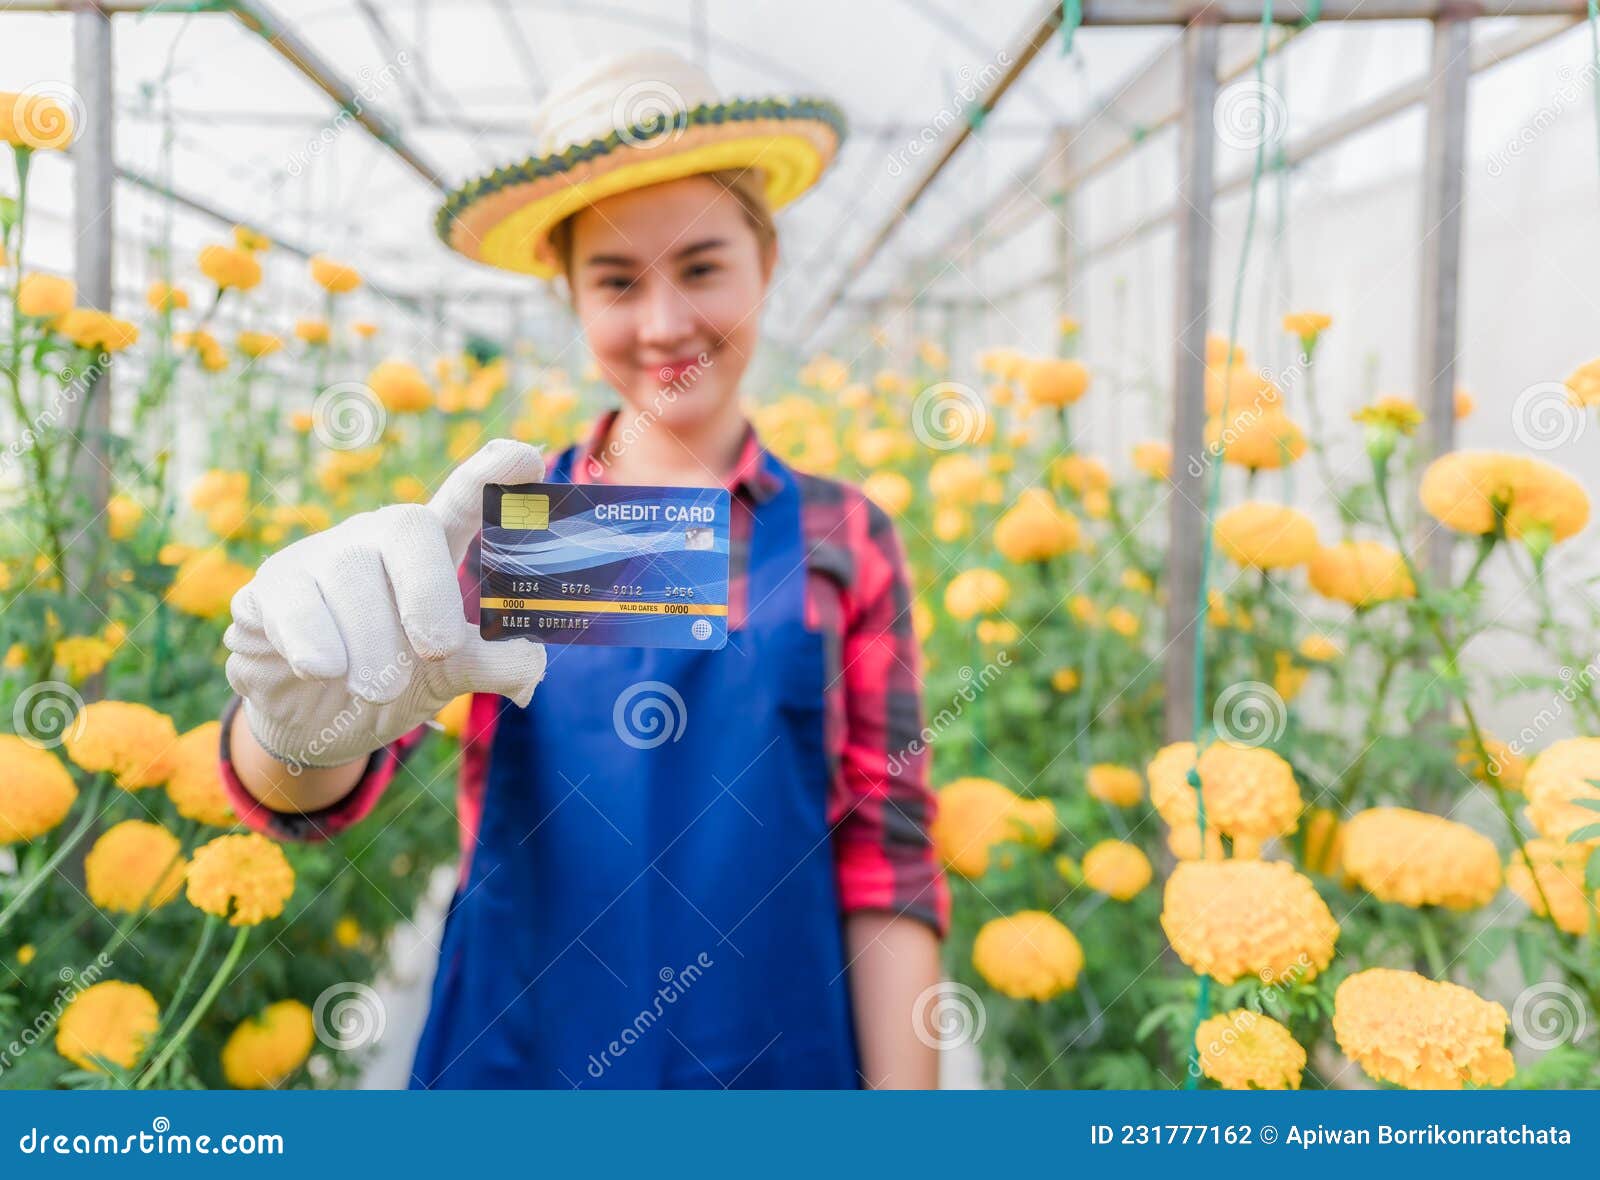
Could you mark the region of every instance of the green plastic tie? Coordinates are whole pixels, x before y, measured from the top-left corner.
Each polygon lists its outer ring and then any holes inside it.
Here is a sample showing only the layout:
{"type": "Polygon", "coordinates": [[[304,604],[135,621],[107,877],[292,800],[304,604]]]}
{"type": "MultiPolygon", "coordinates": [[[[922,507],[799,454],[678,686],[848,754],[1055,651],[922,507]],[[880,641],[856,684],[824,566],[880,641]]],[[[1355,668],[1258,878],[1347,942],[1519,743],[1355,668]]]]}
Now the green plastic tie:
{"type": "Polygon", "coordinates": [[[1062,32],[1062,56],[1067,56],[1072,52],[1075,33],[1081,27],[1083,19],[1082,0],[1062,0],[1061,28],[1062,32]]]}

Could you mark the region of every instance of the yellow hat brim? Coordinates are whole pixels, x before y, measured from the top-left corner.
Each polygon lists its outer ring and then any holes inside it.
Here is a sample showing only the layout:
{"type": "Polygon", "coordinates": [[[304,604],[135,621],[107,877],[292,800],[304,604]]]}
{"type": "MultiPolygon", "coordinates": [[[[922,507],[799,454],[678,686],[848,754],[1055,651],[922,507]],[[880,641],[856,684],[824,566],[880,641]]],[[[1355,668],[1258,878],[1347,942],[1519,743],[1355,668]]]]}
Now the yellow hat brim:
{"type": "Polygon", "coordinates": [[[685,123],[655,137],[608,138],[552,157],[536,158],[477,179],[451,194],[438,214],[438,233],[446,244],[467,257],[498,268],[548,279],[560,274],[560,264],[548,242],[549,231],[576,211],[619,193],[711,171],[754,169],[764,174],[768,202],[773,211],[784,207],[816,183],[833,159],[843,135],[843,118],[832,105],[811,100],[794,106],[771,100],[742,108],[746,113],[729,118],[738,107],[696,108],[685,123]]]}

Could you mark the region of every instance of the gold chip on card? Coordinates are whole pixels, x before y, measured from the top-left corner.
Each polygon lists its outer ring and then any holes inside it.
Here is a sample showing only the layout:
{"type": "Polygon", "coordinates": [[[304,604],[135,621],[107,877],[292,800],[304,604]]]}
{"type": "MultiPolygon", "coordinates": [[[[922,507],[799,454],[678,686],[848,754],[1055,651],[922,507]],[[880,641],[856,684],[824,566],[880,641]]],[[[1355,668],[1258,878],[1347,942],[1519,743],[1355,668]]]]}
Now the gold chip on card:
{"type": "Polygon", "coordinates": [[[500,510],[500,523],[502,527],[526,529],[549,529],[550,499],[547,494],[509,493],[502,495],[500,510]]]}

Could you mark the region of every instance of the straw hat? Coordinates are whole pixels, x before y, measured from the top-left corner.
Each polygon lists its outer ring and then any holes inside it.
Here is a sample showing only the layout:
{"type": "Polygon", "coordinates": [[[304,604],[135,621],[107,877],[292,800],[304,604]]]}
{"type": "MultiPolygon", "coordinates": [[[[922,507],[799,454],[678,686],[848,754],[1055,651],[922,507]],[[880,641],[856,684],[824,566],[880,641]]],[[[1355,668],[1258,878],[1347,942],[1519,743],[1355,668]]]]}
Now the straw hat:
{"type": "Polygon", "coordinates": [[[754,168],[764,174],[768,203],[776,211],[813,186],[834,158],[845,131],[845,117],[835,104],[819,98],[722,99],[704,71],[672,51],[647,49],[596,63],[556,85],[534,113],[535,154],[474,180],[448,195],[436,218],[437,233],[447,245],[470,258],[500,268],[553,279],[560,266],[547,238],[551,229],[579,209],[621,192],[708,171],[754,168]]]}

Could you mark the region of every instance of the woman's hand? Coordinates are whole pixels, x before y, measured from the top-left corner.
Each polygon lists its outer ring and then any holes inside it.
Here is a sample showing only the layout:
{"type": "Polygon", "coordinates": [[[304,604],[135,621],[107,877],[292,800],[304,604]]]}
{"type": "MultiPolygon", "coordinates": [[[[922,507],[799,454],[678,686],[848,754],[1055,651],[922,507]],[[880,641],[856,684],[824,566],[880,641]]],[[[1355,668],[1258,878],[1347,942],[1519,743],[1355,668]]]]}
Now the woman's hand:
{"type": "Polygon", "coordinates": [[[428,505],[396,504],[357,515],[272,554],[231,601],[233,621],[225,633],[227,675],[258,744],[289,767],[338,767],[362,758],[430,718],[451,699],[466,692],[495,692],[526,706],[545,671],[544,647],[529,640],[484,641],[464,614],[457,569],[480,525],[484,484],[535,482],[545,474],[542,454],[533,446],[505,439],[492,441],[454,470],[428,505]]]}

